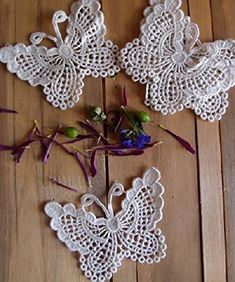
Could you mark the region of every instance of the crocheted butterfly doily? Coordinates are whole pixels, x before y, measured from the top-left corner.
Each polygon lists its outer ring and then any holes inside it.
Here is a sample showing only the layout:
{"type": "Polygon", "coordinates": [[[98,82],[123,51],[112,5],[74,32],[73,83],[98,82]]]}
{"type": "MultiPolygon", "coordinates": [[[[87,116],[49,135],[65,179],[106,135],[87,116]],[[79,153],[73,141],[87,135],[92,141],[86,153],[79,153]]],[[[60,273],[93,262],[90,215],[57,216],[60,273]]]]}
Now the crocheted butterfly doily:
{"type": "Polygon", "coordinates": [[[45,205],[45,212],[51,219],[50,225],[53,230],[57,231],[57,235],[60,241],[64,242],[71,252],[80,252],[80,267],[84,272],[86,277],[93,282],[97,281],[101,282],[111,278],[120,266],[124,258],[130,258],[131,260],[150,264],[159,262],[165,255],[166,246],[165,241],[165,237],[161,234],[161,230],[155,228],[157,223],[162,219],[162,209],[164,204],[162,196],[164,192],[163,186],[159,183],[160,177],[160,172],[155,168],[151,168],[145,172],[143,178],[137,178],[133,180],[132,188],[126,193],[122,184],[114,184],[110,189],[107,208],[96,196],[88,194],[84,195],[81,200],[83,206],[77,210],[73,204],[69,204],[62,206],[55,202],[50,202],[45,205]],[[125,198],[122,202],[121,209],[118,213],[114,214],[112,202],[114,196],[120,196],[125,193],[125,198]],[[98,219],[94,213],[87,211],[87,207],[94,203],[99,206],[102,210],[105,216],[98,219]]]}
{"type": "Polygon", "coordinates": [[[186,108],[194,110],[202,119],[211,121],[220,120],[228,105],[228,95],[226,92],[229,88],[235,85],[235,41],[231,40],[223,41],[219,40],[212,43],[201,43],[199,40],[199,28],[179,9],[181,5],[181,0],[150,0],[151,6],[146,9],[144,13],[145,18],[141,25],[141,33],[139,38],[134,39],[132,43],[127,43],[120,53],[120,57],[121,67],[125,69],[127,74],[131,76],[134,81],[138,81],[143,84],[147,84],[145,104],[155,111],[159,111],[163,114],[173,114],[186,108]]]}
{"type": "Polygon", "coordinates": [[[26,46],[22,44],[0,48],[0,61],[7,64],[8,71],[12,73],[16,73],[19,78],[27,81],[33,86],[41,85],[48,101],[55,107],[58,107],[63,110],[67,108],[72,108],[79,100],[84,85],[83,80],[85,76],[91,75],[94,77],[102,76],[100,77],[112,76],[120,70],[117,62],[116,55],[118,48],[110,41],[105,41],[104,36],[106,32],[106,28],[104,24],[104,18],[103,14],[100,10],[100,3],[96,0],[79,0],[72,5],[71,10],[71,14],[68,16],[62,11],[55,12],[52,21],[56,36],[55,37],[41,32],[33,33],[30,38],[32,45],[26,46]],[[61,35],[58,24],[68,20],[67,35],[64,41],[61,35]],[[38,46],[44,38],[52,40],[56,46],[55,48],[47,48],[43,46],[38,46]]]}

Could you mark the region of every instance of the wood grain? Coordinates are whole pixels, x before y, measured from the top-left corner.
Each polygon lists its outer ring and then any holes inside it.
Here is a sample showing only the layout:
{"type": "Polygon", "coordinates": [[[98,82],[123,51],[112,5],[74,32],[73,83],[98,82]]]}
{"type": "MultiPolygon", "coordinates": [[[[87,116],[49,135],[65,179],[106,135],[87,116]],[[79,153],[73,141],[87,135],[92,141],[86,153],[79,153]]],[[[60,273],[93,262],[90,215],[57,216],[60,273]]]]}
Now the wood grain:
{"type": "MultiPolygon", "coordinates": [[[[227,274],[228,281],[235,281],[235,227],[234,223],[235,215],[235,148],[235,129],[232,122],[235,117],[235,101],[234,96],[235,92],[233,88],[229,92],[230,96],[229,101],[230,105],[226,114],[220,125],[221,133],[222,159],[222,168],[224,189],[225,209],[226,231],[227,270],[227,274]]],[[[234,1],[230,0],[224,1],[225,0],[219,1],[211,1],[212,17],[214,39],[235,38],[235,21],[234,17],[235,9],[234,1]]]]}
{"type": "MultiPolygon", "coordinates": [[[[195,146],[196,141],[195,136],[195,117],[191,112],[185,111],[174,116],[163,117],[158,113],[153,113],[146,108],[143,104],[145,89],[138,84],[133,83],[126,75],[121,74],[117,76],[115,81],[111,80],[106,80],[106,97],[107,105],[119,103],[121,87],[126,86],[131,106],[140,110],[147,110],[152,117],[154,122],[145,129],[150,132],[154,140],[161,140],[165,143],[160,147],[156,148],[145,153],[144,157],[126,159],[110,158],[108,170],[110,183],[113,181],[121,181],[126,187],[130,187],[132,178],[141,175],[145,169],[154,165],[159,168],[162,173],[162,181],[166,187],[164,215],[165,220],[159,225],[166,236],[168,245],[167,258],[158,265],[145,266],[137,265],[137,267],[131,262],[126,263],[118,273],[114,276],[114,281],[122,282],[128,274],[128,281],[172,281],[200,281],[202,277],[200,231],[200,217],[198,195],[197,168],[197,162],[196,158],[185,152],[170,138],[158,129],[157,124],[161,123],[168,127],[173,129],[178,133],[188,139],[195,146]],[[190,224],[195,221],[195,225],[190,224]],[[188,244],[190,241],[190,248],[188,244]]],[[[143,10],[148,5],[147,1],[138,0],[127,2],[123,0],[117,1],[112,0],[108,1],[103,1],[103,8],[106,16],[105,20],[108,27],[108,37],[119,44],[120,47],[138,35],[139,31],[140,22],[143,17],[143,10]],[[121,10],[114,19],[112,12],[114,10],[121,10]]],[[[187,10],[186,4],[184,5],[185,12],[187,10]]]]}
{"type": "MultiPolygon", "coordinates": [[[[162,140],[163,144],[146,152],[144,157],[127,158],[110,157],[106,158],[100,156],[98,161],[99,175],[93,181],[94,190],[88,189],[81,171],[75,160],[66,155],[58,148],[54,148],[48,164],[43,166],[39,159],[39,148],[36,143],[25,155],[20,165],[16,166],[8,153],[1,153],[0,160],[0,251],[0,282],[68,282],[87,281],[78,266],[77,256],[70,253],[57,239],[48,226],[48,220],[41,209],[46,201],[54,199],[60,202],[73,202],[78,204],[79,196],[88,191],[94,193],[105,201],[109,186],[115,181],[123,183],[126,188],[130,188],[133,177],[140,176],[148,167],[155,166],[162,172],[162,182],[166,188],[165,195],[164,219],[159,225],[167,240],[168,247],[167,256],[159,265],[142,265],[126,260],[118,272],[113,278],[112,282],[195,282],[203,281],[210,282],[221,282],[226,281],[235,282],[235,229],[234,225],[235,211],[235,156],[234,152],[235,134],[233,123],[235,108],[234,90],[230,91],[230,108],[221,123],[210,124],[197,119],[192,112],[186,110],[173,116],[166,117],[148,110],[143,104],[145,88],[137,83],[133,83],[123,72],[106,80],[89,78],[85,82],[85,88],[79,104],[75,109],[64,112],[54,109],[44,100],[41,89],[31,87],[7,72],[4,66],[0,66],[0,106],[18,109],[19,115],[0,115],[0,125],[2,129],[0,136],[0,143],[11,144],[19,141],[32,126],[35,119],[44,127],[53,127],[59,124],[73,126],[86,115],[87,105],[99,105],[107,109],[120,103],[120,95],[123,85],[127,87],[131,107],[144,110],[150,113],[154,122],[146,126],[146,131],[156,140],[162,140]],[[188,140],[197,150],[196,158],[183,150],[176,142],[157,127],[159,122],[188,140]],[[53,177],[79,189],[79,194],[68,192],[49,183],[48,177],[53,177]]],[[[63,10],[68,13],[73,0],[20,0],[2,0],[0,7],[0,44],[21,42],[28,43],[28,35],[35,31],[42,31],[53,34],[51,18],[55,10],[63,10]]],[[[184,0],[183,5],[184,12],[192,17],[194,22],[198,23],[201,31],[201,40],[208,41],[220,38],[235,37],[234,0],[184,0]]],[[[102,4],[107,28],[107,37],[122,47],[129,41],[138,36],[140,23],[143,17],[143,10],[148,4],[148,0],[103,0],[102,4]]],[[[85,142],[81,149],[88,147],[85,142]]],[[[113,136],[108,132],[108,138],[113,136]]],[[[117,209],[120,201],[116,202],[117,209]]]]}
{"type": "MultiPolygon", "coordinates": [[[[224,223],[223,198],[222,180],[221,161],[221,154],[219,130],[219,124],[215,122],[212,124],[205,122],[198,118],[197,119],[198,154],[199,162],[199,166],[200,192],[202,240],[203,255],[204,277],[205,281],[226,281],[226,265],[224,223]]],[[[210,4],[210,0],[199,0],[193,1],[189,0],[189,13],[193,20],[198,24],[201,31],[201,40],[206,41],[213,41],[211,14],[210,4]]]]}

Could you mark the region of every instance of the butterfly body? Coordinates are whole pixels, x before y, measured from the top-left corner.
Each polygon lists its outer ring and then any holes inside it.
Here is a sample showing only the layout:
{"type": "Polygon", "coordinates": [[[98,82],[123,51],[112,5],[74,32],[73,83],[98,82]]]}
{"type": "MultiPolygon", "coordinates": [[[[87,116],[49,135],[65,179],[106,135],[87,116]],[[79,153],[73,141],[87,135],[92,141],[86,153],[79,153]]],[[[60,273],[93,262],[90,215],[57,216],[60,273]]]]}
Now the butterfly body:
{"type": "Polygon", "coordinates": [[[16,74],[20,79],[28,81],[33,86],[41,85],[46,98],[53,106],[64,110],[68,108],[72,108],[79,100],[81,95],[85,76],[91,75],[94,77],[100,77],[112,76],[119,71],[119,67],[117,63],[116,56],[118,48],[110,41],[106,41],[104,37],[106,30],[103,15],[100,10],[100,3],[96,0],[80,0],[72,4],[71,13],[68,17],[63,11],[56,11],[52,20],[55,36],[40,32],[33,33],[30,37],[31,45],[18,44],[14,46],[9,45],[0,49],[0,61],[7,64],[8,71],[16,74]],[[59,24],[68,21],[67,36],[63,39],[60,32],[59,24]],[[57,46],[52,48],[47,48],[43,46],[39,46],[44,39],[49,39],[57,46]]]}
{"type": "Polygon", "coordinates": [[[110,189],[107,208],[95,195],[84,195],[81,200],[82,204],[82,208],[76,209],[74,205],[68,204],[63,207],[55,202],[50,202],[46,204],[45,209],[46,214],[52,218],[50,224],[51,228],[56,231],[59,239],[72,251],[78,251],[80,254],[80,267],[84,272],[86,277],[92,281],[103,281],[106,279],[110,279],[121,265],[122,261],[125,257],[141,263],[158,263],[165,255],[166,246],[165,242],[165,238],[161,233],[161,229],[155,229],[156,225],[162,218],[163,199],[162,196],[164,190],[163,186],[159,183],[160,175],[159,170],[152,168],[145,172],[143,179],[137,177],[133,182],[132,188],[126,192],[121,184],[116,184],[110,189]],[[120,211],[115,214],[112,205],[113,197],[118,197],[122,195],[124,192],[126,196],[122,202],[120,211]],[[94,203],[100,207],[105,216],[97,218],[94,213],[87,211],[87,208],[94,203]]]}

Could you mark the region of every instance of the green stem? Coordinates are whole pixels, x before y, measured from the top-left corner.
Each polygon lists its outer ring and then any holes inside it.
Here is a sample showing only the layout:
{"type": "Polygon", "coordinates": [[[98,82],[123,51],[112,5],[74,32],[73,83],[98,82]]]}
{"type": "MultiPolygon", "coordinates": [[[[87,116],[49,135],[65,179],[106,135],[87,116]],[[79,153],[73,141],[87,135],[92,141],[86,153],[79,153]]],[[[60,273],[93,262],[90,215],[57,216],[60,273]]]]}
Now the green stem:
{"type": "Polygon", "coordinates": [[[132,127],[135,132],[139,131],[139,129],[142,129],[141,123],[139,127],[139,123],[138,125],[137,123],[129,111],[127,111],[125,106],[121,106],[121,108],[123,111],[128,120],[129,123],[132,127]]]}

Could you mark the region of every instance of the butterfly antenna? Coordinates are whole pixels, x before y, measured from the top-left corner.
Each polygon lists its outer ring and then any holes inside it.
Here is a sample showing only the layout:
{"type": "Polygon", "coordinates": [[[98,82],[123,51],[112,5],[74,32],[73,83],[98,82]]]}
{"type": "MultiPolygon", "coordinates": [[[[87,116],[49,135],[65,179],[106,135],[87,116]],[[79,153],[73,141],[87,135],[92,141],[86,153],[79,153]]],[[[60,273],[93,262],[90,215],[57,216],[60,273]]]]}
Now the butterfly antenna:
{"type": "Polygon", "coordinates": [[[108,210],[110,214],[111,217],[115,216],[114,215],[112,204],[113,198],[113,196],[117,196],[117,197],[121,196],[124,192],[124,188],[122,184],[116,183],[110,188],[110,190],[108,196],[108,210]]]}
{"type": "Polygon", "coordinates": [[[63,11],[57,11],[53,16],[53,17],[52,21],[53,25],[56,35],[57,39],[58,39],[58,43],[61,44],[64,42],[62,38],[61,33],[59,28],[58,23],[62,23],[66,21],[68,17],[67,16],[65,12],[63,11]]]}

